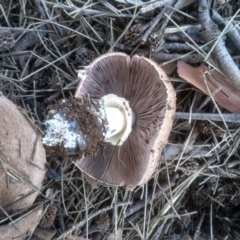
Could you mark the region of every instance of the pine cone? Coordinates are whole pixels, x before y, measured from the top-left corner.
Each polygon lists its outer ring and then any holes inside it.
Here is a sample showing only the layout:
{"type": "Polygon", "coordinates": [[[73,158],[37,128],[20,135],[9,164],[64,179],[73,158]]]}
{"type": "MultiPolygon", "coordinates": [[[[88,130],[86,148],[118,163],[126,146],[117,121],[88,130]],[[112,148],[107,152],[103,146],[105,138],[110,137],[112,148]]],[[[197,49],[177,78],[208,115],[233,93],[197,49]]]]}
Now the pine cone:
{"type": "Polygon", "coordinates": [[[165,43],[164,36],[162,32],[158,31],[159,32],[156,32],[152,34],[149,36],[149,40],[151,47],[152,52],[156,52],[162,49],[163,44],[165,43]]]}
{"type": "Polygon", "coordinates": [[[4,50],[13,48],[15,44],[15,40],[13,35],[10,30],[5,29],[1,29],[0,32],[0,50],[4,50]]]}
{"type": "Polygon", "coordinates": [[[96,40],[98,44],[100,44],[104,43],[104,42],[106,39],[106,34],[103,27],[99,26],[95,27],[94,28],[95,32],[91,32],[89,33],[89,37],[91,37],[91,38],[96,40]],[[99,38],[99,36],[102,40],[102,42],[99,38]]]}
{"type": "Polygon", "coordinates": [[[52,68],[47,68],[35,74],[31,80],[29,84],[32,84],[34,80],[35,81],[36,87],[37,89],[41,89],[47,87],[53,89],[59,89],[62,83],[63,83],[63,79],[61,77],[59,78],[58,74],[51,69],[52,68]]]}
{"type": "Polygon", "coordinates": [[[52,205],[48,207],[39,224],[41,227],[46,228],[50,228],[52,226],[56,216],[57,211],[57,207],[54,205],[52,205]]]}
{"type": "Polygon", "coordinates": [[[110,226],[110,218],[108,213],[106,212],[102,212],[98,217],[97,216],[95,221],[99,229],[106,230],[108,230],[110,226]]]}
{"type": "Polygon", "coordinates": [[[130,28],[129,29],[126,33],[124,37],[124,40],[123,40],[126,45],[134,47],[135,46],[141,43],[142,27],[144,26],[140,23],[136,23],[138,24],[135,24],[130,28]]]}
{"type": "Polygon", "coordinates": [[[88,48],[84,47],[80,48],[76,53],[76,61],[80,64],[84,66],[89,65],[97,56],[97,54],[93,51],[88,48]]]}

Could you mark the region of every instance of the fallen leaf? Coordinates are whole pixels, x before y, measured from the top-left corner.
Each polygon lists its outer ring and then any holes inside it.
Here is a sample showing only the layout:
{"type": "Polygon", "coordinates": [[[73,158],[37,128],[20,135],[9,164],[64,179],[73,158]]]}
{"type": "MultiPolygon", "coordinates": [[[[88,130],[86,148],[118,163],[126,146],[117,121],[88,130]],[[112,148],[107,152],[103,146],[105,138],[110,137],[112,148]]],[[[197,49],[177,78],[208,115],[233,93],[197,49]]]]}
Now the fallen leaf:
{"type": "Polygon", "coordinates": [[[56,230],[52,229],[43,228],[38,226],[35,230],[31,239],[32,240],[36,239],[41,240],[39,239],[44,240],[50,240],[54,238],[52,237],[56,234],[56,230]]]}
{"type": "Polygon", "coordinates": [[[122,240],[122,230],[123,229],[119,228],[116,233],[114,233],[110,234],[107,238],[107,240],[122,240]]]}
{"type": "Polygon", "coordinates": [[[211,95],[218,104],[231,112],[236,113],[240,113],[240,91],[238,90],[228,82],[226,78],[214,70],[211,71],[203,64],[196,68],[193,67],[179,60],[178,65],[178,72],[179,76],[187,81],[209,96],[211,95]]]}

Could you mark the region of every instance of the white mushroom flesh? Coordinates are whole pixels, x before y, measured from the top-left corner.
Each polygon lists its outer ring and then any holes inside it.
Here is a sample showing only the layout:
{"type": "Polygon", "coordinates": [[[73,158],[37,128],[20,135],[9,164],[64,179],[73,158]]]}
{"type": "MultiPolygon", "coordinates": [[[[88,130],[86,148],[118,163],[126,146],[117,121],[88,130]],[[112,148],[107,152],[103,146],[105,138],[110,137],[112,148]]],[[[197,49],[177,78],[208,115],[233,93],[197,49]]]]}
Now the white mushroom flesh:
{"type": "Polygon", "coordinates": [[[127,100],[123,98],[117,96],[113,94],[109,94],[104,96],[101,100],[102,101],[103,109],[100,111],[103,112],[106,117],[108,123],[107,126],[107,131],[105,135],[105,142],[109,142],[113,145],[122,145],[129,135],[132,129],[133,121],[133,113],[131,109],[127,100]]]}
{"type": "Polygon", "coordinates": [[[84,134],[78,133],[75,131],[76,127],[76,121],[72,121],[66,120],[66,118],[62,115],[64,114],[56,113],[56,114],[52,116],[52,118],[44,122],[47,128],[46,134],[42,140],[43,144],[47,145],[48,146],[52,146],[63,145],[63,147],[69,149],[73,149],[77,147],[77,146],[81,148],[81,149],[85,149],[86,147],[86,138],[87,138],[84,134]]]}

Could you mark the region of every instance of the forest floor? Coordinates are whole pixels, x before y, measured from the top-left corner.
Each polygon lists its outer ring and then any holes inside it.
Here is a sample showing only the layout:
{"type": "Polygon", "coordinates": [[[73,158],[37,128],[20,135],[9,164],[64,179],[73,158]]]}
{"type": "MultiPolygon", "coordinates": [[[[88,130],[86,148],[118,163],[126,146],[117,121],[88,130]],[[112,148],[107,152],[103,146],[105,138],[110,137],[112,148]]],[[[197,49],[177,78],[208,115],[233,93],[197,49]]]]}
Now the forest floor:
{"type": "Polygon", "coordinates": [[[110,52],[122,52],[132,55],[136,54],[150,58],[156,62],[164,69],[172,83],[177,95],[177,107],[173,127],[167,144],[163,149],[160,163],[153,177],[144,186],[136,188],[132,191],[125,187],[118,187],[90,185],[82,174],[68,158],[55,157],[47,154],[47,172],[41,196],[37,198],[35,205],[43,205],[46,211],[38,226],[31,235],[23,239],[93,239],[112,239],[177,240],[240,239],[240,158],[239,154],[240,134],[240,78],[239,67],[240,45],[240,1],[201,0],[197,1],[187,0],[178,1],[170,0],[155,1],[127,0],[116,0],[112,1],[100,0],[83,1],[75,0],[21,0],[17,1],[0,0],[0,15],[1,19],[0,36],[0,91],[27,113],[30,120],[44,136],[44,123],[49,105],[60,99],[72,97],[78,84],[77,70],[82,69],[98,56],[110,52]]]}

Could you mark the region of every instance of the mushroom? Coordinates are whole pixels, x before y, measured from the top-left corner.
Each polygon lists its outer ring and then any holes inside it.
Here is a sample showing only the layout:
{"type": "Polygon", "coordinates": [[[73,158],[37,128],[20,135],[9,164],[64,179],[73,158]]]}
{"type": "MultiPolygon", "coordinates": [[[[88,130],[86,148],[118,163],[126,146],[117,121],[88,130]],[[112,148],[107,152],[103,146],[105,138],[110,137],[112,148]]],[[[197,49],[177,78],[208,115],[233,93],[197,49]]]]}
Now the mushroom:
{"type": "MultiPolygon", "coordinates": [[[[46,159],[45,152],[41,142],[41,138],[33,126],[25,116],[20,111],[17,106],[0,93],[0,204],[3,209],[10,214],[19,210],[29,208],[33,203],[39,193],[45,174],[45,163],[46,159]]],[[[4,212],[0,211],[0,217],[4,216],[4,212]]]]}
{"type": "Polygon", "coordinates": [[[85,72],[79,71],[79,75],[81,81],[75,93],[75,97],[80,99],[86,95],[93,99],[103,101],[103,108],[106,113],[107,121],[110,125],[107,130],[114,135],[109,135],[105,141],[105,145],[103,149],[98,149],[96,155],[92,156],[84,156],[75,161],[75,165],[82,171],[90,177],[102,183],[106,184],[122,186],[136,186],[141,185],[148,181],[154,172],[160,160],[161,149],[167,141],[171,130],[174,117],[176,101],[175,92],[168,78],[165,73],[156,63],[149,59],[136,55],[131,57],[123,53],[108,53],[97,58],[87,67],[85,72]]]}

